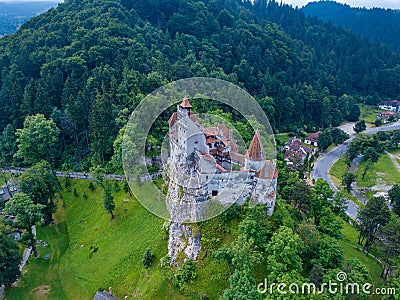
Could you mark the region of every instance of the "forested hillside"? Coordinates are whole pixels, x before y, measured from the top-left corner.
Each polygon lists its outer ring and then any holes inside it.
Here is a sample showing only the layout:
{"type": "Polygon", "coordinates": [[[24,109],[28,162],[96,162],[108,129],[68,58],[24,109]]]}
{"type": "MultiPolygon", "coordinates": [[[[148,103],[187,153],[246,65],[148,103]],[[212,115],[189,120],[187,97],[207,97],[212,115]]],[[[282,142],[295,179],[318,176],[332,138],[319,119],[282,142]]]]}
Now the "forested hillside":
{"type": "Polygon", "coordinates": [[[400,42],[398,38],[400,35],[400,10],[385,9],[379,8],[368,9],[364,8],[355,8],[348,5],[339,3],[332,1],[321,1],[317,2],[311,2],[301,9],[307,16],[315,16],[324,21],[331,21],[332,23],[349,29],[353,32],[369,38],[375,41],[389,45],[396,50],[400,50],[400,42]]]}
{"type": "MultiPolygon", "coordinates": [[[[278,132],[301,129],[312,130],[338,125],[342,120],[357,120],[359,112],[355,104],[359,102],[375,103],[380,100],[400,97],[400,55],[390,49],[358,37],[346,30],[305,17],[302,11],[271,1],[256,2],[232,0],[171,0],[165,1],[139,0],[67,0],[56,8],[28,21],[16,34],[0,39],[0,109],[1,154],[6,164],[24,164],[13,155],[17,151],[15,129],[23,127],[26,116],[40,113],[54,121],[59,129],[58,138],[48,158],[60,169],[86,170],[93,166],[103,164],[111,171],[118,171],[120,165],[118,157],[120,141],[118,137],[130,113],[144,96],[165,83],[192,76],[207,76],[221,78],[242,86],[257,98],[269,117],[274,129],[278,132]]],[[[166,123],[160,125],[159,132],[165,129],[166,123]]]]}
{"type": "Polygon", "coordinates": [[[38,1],[34,2],[0,2],[0,36],[7,34],[14,33],[18,28],[18,27],[31,18],[40,14],[53,7],[57,6],[57,2],[44,1],[42,2],[38,1]]]}

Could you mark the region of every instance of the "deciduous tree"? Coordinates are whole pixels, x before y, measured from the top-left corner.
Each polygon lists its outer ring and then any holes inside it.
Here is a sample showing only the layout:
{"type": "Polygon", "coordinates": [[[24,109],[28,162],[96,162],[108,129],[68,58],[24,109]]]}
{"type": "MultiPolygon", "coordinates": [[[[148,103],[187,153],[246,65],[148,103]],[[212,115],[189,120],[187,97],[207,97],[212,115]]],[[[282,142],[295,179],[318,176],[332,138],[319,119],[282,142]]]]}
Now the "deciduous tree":
{"type": "Polygon", "coordinates": [[[366,130],[366,125],[364,120],[360,120],[362,121],[357,122],[354,127],[354,131],[357,133],[359,133],[365,130],[366,130]]]}
{"type": "Polygon", "coordinates": [[[269,279],[274,281],[276,278],[284,273],[292,271],[301,272],[302,270],[302,262],[300,256],[301,252],[303,248],[303,242],[297,234],[293,233],[293,229],[283,226],[274,233],[271,239],[266,248],[267,252],[271,254],[267,258],[268,261],[267,268],[270,272],[269,279]]]}
{"type": "Polygon", "coordinates": [[[59,130],[53,120],[47,120],[41,113],[36,115],[26,117],[23,128],[16,131],[18,149],[14,157],[27,165],[32,165],[42,160],[45,160],[51,162],[53,155],[53,148],[58,140],[59,130]]]}
{"type": "Polygon", "coordinates": [[[18,178],[18,184],[21,191],[28,195],[35,204],[41,204],[45,206],[43,213],[44,222],[47,224],[53,220],[52,215],[55,211],[56,207],[54,201],[56,193],[60,191],[60,186],[58,180],[55,176],[50,167],[49,163],[45,161],[41,161],[33,166],[24,173],[18,178]]]}
{"type": "Polygon", "coordinates": [[[261,299],[260,294],[257,290],[256,286],[257,286],[255,279],[251,275],[251,273],[247,270],[234,270],[232,275],[229,278],[229,288],[225,290],[220,300],[231,300],[235,299],[240,300],[257,300],[261,299]]]}
{"type": "Polygon", "coordinates": [[[348,172],[347,172],[343,174],[342,179],[342,183],[345,187],[348,193],[350,193],[351,189],[351,186],[353,182],[354,182],[356,178],[355,174],[348,172]]]}
{"type": "Polygon", "coordinates": [[[36,239],[33,233],[33,227],[37,222],[41,220],[42,216],[42,211],[45,206],[40,204],[36,204],[31,200],[29,196],[23,193],[17,193],[10,200],[6,202],[5,207],[3,211],[4,214],[14,216],[16,221],[11,223],[14,226],[25,231],[23,241],[26,245],[32,247],[33,252],[35,257],[38,256],[36,248],[36,239]]]}

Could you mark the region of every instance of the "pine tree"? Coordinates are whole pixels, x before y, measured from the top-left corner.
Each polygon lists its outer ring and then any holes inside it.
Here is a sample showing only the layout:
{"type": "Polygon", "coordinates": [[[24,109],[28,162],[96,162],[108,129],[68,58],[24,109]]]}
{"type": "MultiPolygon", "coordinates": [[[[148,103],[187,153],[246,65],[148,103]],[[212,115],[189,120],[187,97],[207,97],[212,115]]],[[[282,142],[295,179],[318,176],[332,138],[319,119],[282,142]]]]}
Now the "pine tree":
{"type": "Polygon", "coordinates": [[[18,279],[21,275],[19,268],[20,263],[22,259],[22,256],[19,252],[19,248],[17,243],[11,238],[7,234],[9,233],[5,231],[5,228],[0,228],[0,270],[2,270],[0,273],[0,286],[3,285],[6,287],[8,287],[18,279]]]}
{"type": "Polygon", "coordinates": [[[114,198],[112,195],[112,190],[111,185],[107,182],[106,182],[102,197],[103,197],[103,203],[105,210],[109,212],[110,214],[110,218],[113,219],[114,217],[113,210],[114,212],[115,206],[114,198]]]}
{"type": "Polygon", "coordinates": [[[154,255],[151,251],[150,249],[146,249],[146,250],[143,256],[142,262],[145,268],[149,268],[152,264],[154,260],[155,256],[154,255]]]}

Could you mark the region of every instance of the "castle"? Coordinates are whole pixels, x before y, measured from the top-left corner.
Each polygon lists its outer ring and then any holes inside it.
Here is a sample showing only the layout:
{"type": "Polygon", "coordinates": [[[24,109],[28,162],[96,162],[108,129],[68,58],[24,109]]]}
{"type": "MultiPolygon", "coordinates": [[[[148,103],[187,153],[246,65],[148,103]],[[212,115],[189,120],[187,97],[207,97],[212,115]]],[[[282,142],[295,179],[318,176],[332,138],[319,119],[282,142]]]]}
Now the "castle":
{"type": "MultiPolygon", "coordinates": [[[[245,155],[240,153],[232,131],[228,129],[226,125],[220,124],[214,127],[203,127],[200,123],[199,118],[191,111],[192,106],[186,96],[177,107],[177,111],[173,113],[169,120],[170,155],[169,162],[169,168],[170,180],[174,182],[170,185],[171,193],[177,185],[183,187],[183,192],[190,193],[197,204],[210,200],[216,200],[224,206],[236,203],[240,205],[249,199],[255,204],[265,204],[269,216],[273,213],[276,195],[277,171],[275,164],[266,158],[260,133],[257,129],[245,155]]],[[[194,219],[203,217],[198,214],[194,219]]]]}
{"type": "Polygon", "coordinates": [[[253,204],[260,204],[265,205],[268,215],[273,214],[275,204],[277,177],[278,173],[274,163],[266,159],[260,131],[256,131],[252,140],[245,154],[239,153],[237,142],[233,136],[233,132],[224,124],[219,124],[214,127],[203,127],[200,123],[199,117],[191,111],[192,107],[188,98],[184,98],[169,120],[169,141],[170,151],[166,171],[169,180],[166,200],[167,208],[171,217],[169,230],[168,255],[171,259],[171,264],[176,265],[179,253],[184,253],[187,259],[196,260],[201,248],[201,235],[198,229],[194,231],[190,223],[210,219],[223,212],[231,204],[243,205],[248,199],[253,204]]]}

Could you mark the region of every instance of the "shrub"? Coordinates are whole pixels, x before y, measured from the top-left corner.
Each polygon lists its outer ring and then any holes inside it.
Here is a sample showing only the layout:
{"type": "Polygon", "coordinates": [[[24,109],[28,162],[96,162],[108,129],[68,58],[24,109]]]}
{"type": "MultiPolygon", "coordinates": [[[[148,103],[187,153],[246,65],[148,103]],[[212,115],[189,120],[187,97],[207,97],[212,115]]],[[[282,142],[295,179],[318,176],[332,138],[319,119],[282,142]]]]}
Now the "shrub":
{"type": "Polygon", "coordinates": [[[151,266],[154,260],[155,256],[151,251],[150,249],[146,249],[146,250],[143,257],[142,262],[145,268],[147,268],[151,266]]]}
{"type": "Polygon", "coordinates": [[[170,256],[167,255],[163,257],[160,260],[160,264],[161,268],[168,268],[170,266],[171,260],[170,256]]]}
{"type": "Polygon", "coordinates": [[[382,120],[380,119],[376,119],[374,123],[377,127],[381,126],[382,124],[382,120]]]}
{"type": "Polygon", "coordinates": [[[64,185],[67,190],[68,192],[71,185],[71,181],[69,177],[66,177],[65,182],[65,184],[64,185]]]}
{"type": "Polygon", "coordinates": [[[173,276],[173,284],[179,288],[180,290],[184,290],[185,287],[189,284],[193,282],[193,281],[197,276],[195,268],[195,263],[191,260],[187,260],[182,266],[178,267],[177,271],[173,276]]]}
{"type": "Polygon", "coordinates": [[[118,193],[120,190],[120,186],[118,182],[116,181],[115,180],[113,187],[114,192],[118,193]]]}
{"type": "Polygon", "coordinates": [[[96,188],[92,181],[90,181],[88,187],[91,191],[94,191],[96,188]]]}

